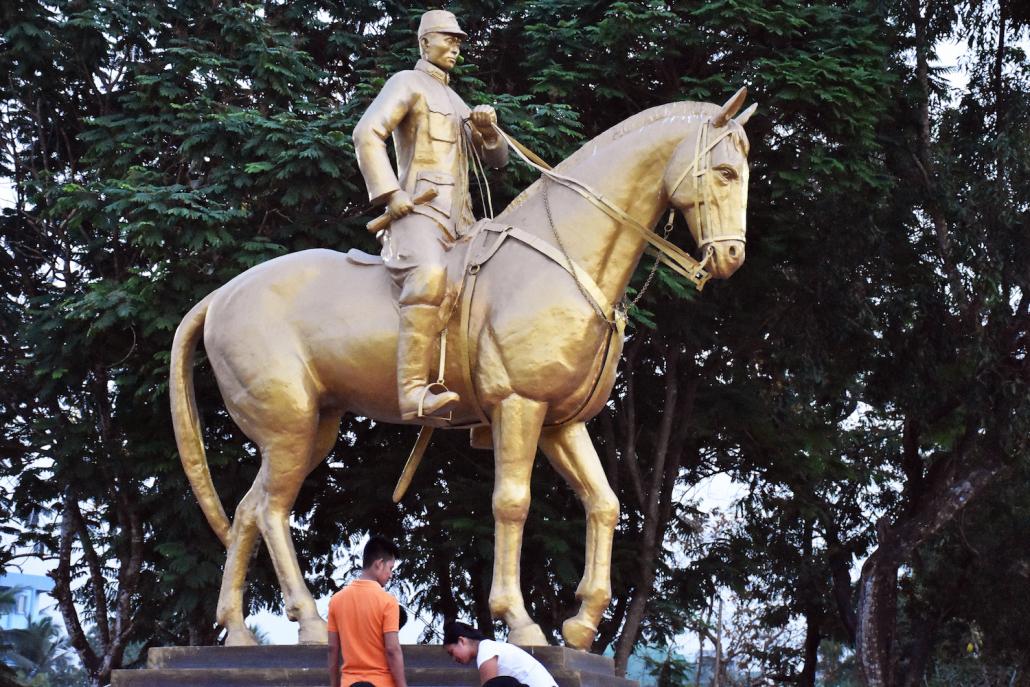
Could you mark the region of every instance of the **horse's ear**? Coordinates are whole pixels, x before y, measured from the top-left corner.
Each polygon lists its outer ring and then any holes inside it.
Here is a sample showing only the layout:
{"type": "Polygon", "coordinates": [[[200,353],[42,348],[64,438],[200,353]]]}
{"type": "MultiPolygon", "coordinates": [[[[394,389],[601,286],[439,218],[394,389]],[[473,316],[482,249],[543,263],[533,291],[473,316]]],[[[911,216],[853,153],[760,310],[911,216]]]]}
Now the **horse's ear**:
{"type": "Polygon", "coordinates": [[[726,125],[729,121],[739,110],[743,104],[747,95],[747,91],[746,87],[742,87],[724,104],[721,110],[712,120],[712,125],[716,127],[721,127],[726,125]]]}
{"type": "Polygon", "coordinates": [[[745,125],[758,108],[758,104],[754,103],[735,119],[736,123],[737,123],[742,127],[745,125]]]}

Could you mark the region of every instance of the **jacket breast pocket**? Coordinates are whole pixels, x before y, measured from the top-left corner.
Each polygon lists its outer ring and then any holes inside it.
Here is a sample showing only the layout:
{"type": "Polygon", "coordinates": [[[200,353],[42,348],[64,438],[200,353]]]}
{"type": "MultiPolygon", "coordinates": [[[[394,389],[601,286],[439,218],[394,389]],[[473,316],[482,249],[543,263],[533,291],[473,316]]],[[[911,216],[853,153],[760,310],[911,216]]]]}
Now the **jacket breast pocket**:
{"type": "Polygon", "coordinates": [[[450,217],[455,181],[451,174],[433,171],[422,171],[417,174],[414,196],[417,196],[431,187],[437,190],[437,197],[426,203],[446,216],[450,217]]]}
{"type": "Polygon", "coordinates": [[[428,110],[429,124],[429,132],[431,139],[453,143],[458,140],[458,124],[457,117],[450,113],[441,112],[430,109],[428,110]]]}

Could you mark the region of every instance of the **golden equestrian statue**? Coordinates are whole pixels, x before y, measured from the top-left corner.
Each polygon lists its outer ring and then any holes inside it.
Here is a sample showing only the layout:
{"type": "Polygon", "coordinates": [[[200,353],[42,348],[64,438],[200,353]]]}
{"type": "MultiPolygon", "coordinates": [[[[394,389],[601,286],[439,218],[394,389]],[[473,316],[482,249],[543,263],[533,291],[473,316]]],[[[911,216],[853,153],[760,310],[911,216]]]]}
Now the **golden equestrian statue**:
{"type": "MultiPolygon", "coordinates": [[[[609,600],[612,540],[620,508],[584,425],[603,408],[613,387],[626,316],[619,304],[645,250],[700,288],[709,277],[727,279],[744,261],[749,143],[743,127],[755,106],[737,116],[746,95],[743,88],[724,105],[681,101],[640,112],[593,139],[552,170],[500,130],[489,112],[456,133],[451,115],[473,117],[456,99],[448,112],[437,112],[433,101],[413,105],[418,117],[428,108],[428,132],[404,119],[394,125],[449,145],[459,135],[470,143],[456,156],[491,156],[500,163],[508,146],[542,175],[498,216],[468,227],[462,197],[431,169],[400,175],[386,222],[451,190],[450,199],[416,215],[447,239],[432,265],[447,274],[433,312],[439,321],[418,332],[442,335],[420,349],[420,356],[436,360],[437,379],[449,417],[414,411],[403,397],[412,386],[398,369],[398,351],[406,345],[403,294],[408,285],[390,265],[390,230],[383,233],[385,260],[355,251],[309,250],[279,257],[244,272],[194,306],[179,325],[173,345],[169,377],[173,422],[182,463],[207,520],[228,551],[215,619],[227,630],[226,645],[255,644],[244,622],[243,597],[247,568],[260,535],[268,547],[284,597],[288,617],[300,623],[299,642],[325,643],[326,626],[304,581],[290,535],[290,512],[306,475],[325,458],[335,443],[344,413],[425,427],[412,459],[421,452],[428,427],[472,429],[473,443],[494,450],[495,557],[489,609],[510,627],[509,641],[526,646],[547,641],[526,610],[518,581],[523,529],[530,503],[530,473],[538,446],[579,497],[587,514],[585,571],[576,593],[581,607],[562,627],[567,645],[589,650],[609,600]],[[194,351],[202,338],[229,415],[259,449],[262,462],[256,480],[229,520],[214,489],[206,459],[193,387],[194,351]],[[704,260],[700,263],[652,230],[667,209],[670,229],[675,208],[683,213],[704,260]]],[[[454,187],[468,187],[461,160],[451,167],[454,187]]],[[[370,124],[383,141],[383,124],[370,124]]]]}

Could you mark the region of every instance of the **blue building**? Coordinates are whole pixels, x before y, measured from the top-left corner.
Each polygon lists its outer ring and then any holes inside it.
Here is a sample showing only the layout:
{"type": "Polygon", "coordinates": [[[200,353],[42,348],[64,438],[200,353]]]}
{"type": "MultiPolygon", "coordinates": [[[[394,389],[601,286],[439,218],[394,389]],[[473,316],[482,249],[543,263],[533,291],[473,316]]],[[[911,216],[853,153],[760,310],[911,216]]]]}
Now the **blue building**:
{"type": "Polygon", "coordinates": [[[0,575],[0,590],[13,590],[14,596],[14,603],[5,607],[0,606],[0,629],[7,630],[27,628],[30,621],[38,621],[41,615],[41,596],[50,592],[54,586],[54,582],[49,578],[44,576],[15,573],[0,575]]]}

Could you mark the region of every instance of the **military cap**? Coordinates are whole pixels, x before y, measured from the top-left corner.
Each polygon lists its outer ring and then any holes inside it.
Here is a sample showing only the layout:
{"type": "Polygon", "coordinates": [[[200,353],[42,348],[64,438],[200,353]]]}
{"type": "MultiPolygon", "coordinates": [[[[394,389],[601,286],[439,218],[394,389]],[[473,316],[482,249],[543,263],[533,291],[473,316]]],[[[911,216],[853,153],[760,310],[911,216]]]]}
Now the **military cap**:
{"type": "Polygon", "coordinates": [[[434,32],[459,35],[467,38],[467,34],[461,30],[454,14],[445,10],[431,10],[426,12],[422,15],[418,31],[418,37],[421,38],[426,34],[434,32]]]}

